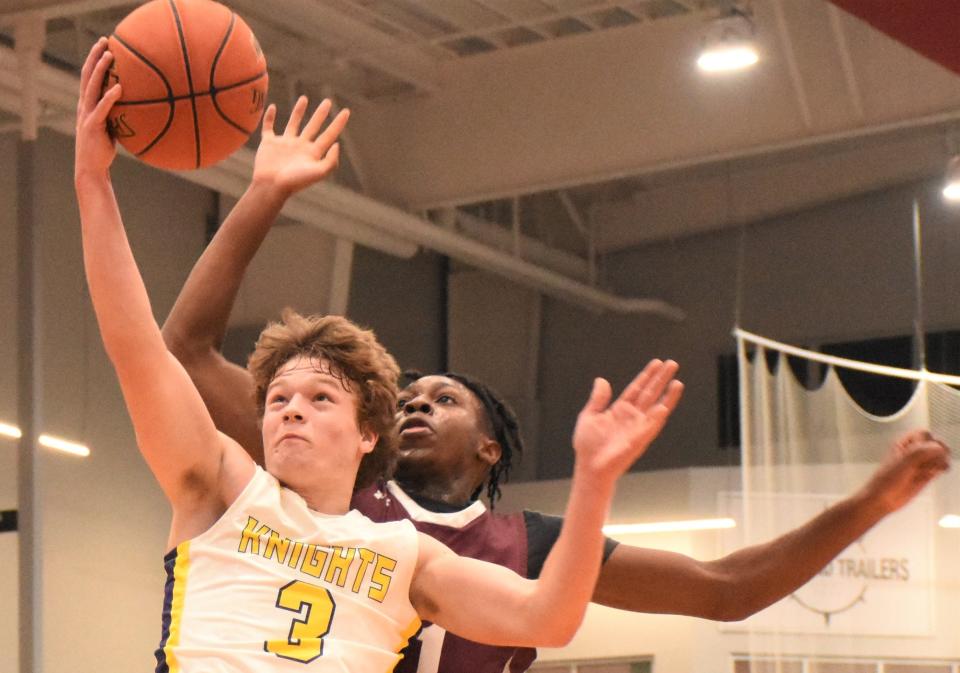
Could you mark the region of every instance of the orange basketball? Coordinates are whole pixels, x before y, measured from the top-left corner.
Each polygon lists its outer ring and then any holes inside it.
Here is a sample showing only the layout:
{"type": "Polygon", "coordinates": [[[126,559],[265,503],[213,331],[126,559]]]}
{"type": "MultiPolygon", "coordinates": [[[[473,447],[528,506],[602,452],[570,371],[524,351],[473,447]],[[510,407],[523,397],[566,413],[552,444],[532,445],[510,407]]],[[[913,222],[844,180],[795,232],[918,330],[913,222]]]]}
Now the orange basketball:
{"type": "Polygon", "coordinates": [[[118,80],[122,86],[122,95],[109,116],[110,131],[128,151],[149,164],[167,169],[182,170],[209,166],[225,158],[243,144],[258,125],[266,99],[268,80],[265,58],[253,33],[242,19],[225,6],[211,0],[152,0],[135,10],[121,21],[109,39],[109,48],[114,58],[106,87],[118,80]]]}

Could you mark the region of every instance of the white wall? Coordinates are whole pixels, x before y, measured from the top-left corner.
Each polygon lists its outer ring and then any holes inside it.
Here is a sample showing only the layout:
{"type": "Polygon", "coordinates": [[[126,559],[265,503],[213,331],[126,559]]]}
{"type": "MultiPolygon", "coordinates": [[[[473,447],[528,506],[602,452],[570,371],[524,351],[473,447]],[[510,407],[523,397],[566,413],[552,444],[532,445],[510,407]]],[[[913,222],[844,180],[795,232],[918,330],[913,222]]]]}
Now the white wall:
{"type": "MultiPolygon", "coordinates": [[[[163,580],[162,561],[169,515],[168,507],[138,454],[114,376],[102,350],[83,280],[79,227],[72,187],[72,140],[46,132],[38,142],[34,180],[38,248],[42,251],[38,300],[43,328],[41,344],[43,406],[40,417],[41,430],[90,445],[91,457],[82,459],[42,448],[37,489],[42,501],[40,517],[43,670],[100,671],[152,668],[152,650],[158,639],[163,580]]],[[[202,190],[122,158],[113,174],[131,239],[159,317],[165,315],[202,244],[203,224],[210,199],[202,190]]],[[[0,174],[0,254],[2,258],[0,319],[15,314],[17,293],[7,276],[16,269],[12,246],[16,213],[10,208],[16,193],[9,170],[0,174]]],[[[4,606],[0,632],[0,670],[16,670],[16,581],[15,534],[2,536],[4,606]]],[[[0,498],[4,507],[16,507],[14,443],[3,440],[0,498]]],[[[15,320],[1,319],[3,370],[13,375],[15,353],[15,320]]],[[[4,419],[15,423],[15,383],[4,375],[0,405],[4,419]]],[[[3,165],[15,166],[16,148],[7,136],[0,145],[3,165]]]]}
{"type": "MultiPolygon", "coordinates": [[[[16,417],[17,402],[15,376],[16,332],[16,303],[7,299],[16,296],[16,183],[17,179],[16,160],[16,137],[12,134],[0,134],[0,208],[0,373],[0,422],[13,423],[16,417]]],[[[18,623],[17,606],[18,584],[18,558],[17,535],[12,533],[0,533],[0,671],[16,671],[18,659],[18,623]]],[[[0,436],[0,511],[17,509],[17,442],[0,436]]]]}
{"type": "Polygon", "coordinates": [[[679,324],[648,316],[597,315],[550,299],[544,301],[540,386],[542,404],[539,478],[560,478],[570,475],[569,437],[593,376],[603,375],[620,387],[651,357],[672,357],[681,364],[680,377],[686,384],[684,398],[664,432],[640,463],[640,469],[661,469],[691,465],[735,464],[740,457],[717,449],[717,356],[735,352],[731,330],[736,322],[739,293],[740,323],[746,329],[794,344],[807,345],[911,334],[915,307],[911,202],[918,196],[923,217],[925,328],[929,331],[960,328],[960,279],[954,262],[960,255],[960,209],[944,207],[937,191],[941,176],[923,183],[904,185],[752,225],[743,233],[739,229],[660,243],[609,256],[604,265],[606,282],[624,296],[658,296],[683,309],[688,317],[679,324]],[[737,290],[741,235],[743,239],[743,277],[737,290]]]}
{"type": "MultiPolygon", "coordinates": [[[[600,606],[590,606],[582,629],[567,648],[540,650],[540,660],[577,660],[653,656],[657,673],[729,673],[732,654],[780,652],[826,656],[872,658],[919,658],[954,660],[960,658],[960,618],[954,609],[960,597],[960,531],[938,528],[935,523],[946,506],[958,503],[950,494],[960,487],[960,477],[949,475],[923,496],[931,499],[936,516],[930,522],[934,544],[933,560],[935,583],[932,590],[935,634],[921,637],[901,637],[761,635],[732,631],[715,622],[686,617],[629,613],[600,606]]],[[[715,467],[630,474],[621,479],[609,520],[614,523],[706,518],[720,515],[718,494],[740,490],[739,469],[715,467]]],[[[619,537],[623,544],[674,551],[705,561],[723,556],[720,531],[687,532],[631,535],[619,537]]],[[[562,514],[569,490],[569,480],[506,485],[498,510],[527,509],[562,514]]],[[[835,480],[821,480],[825,489],[835,480]]],[[[863,466],[859,473],[869,474],[870,468],[863,466]]],[[[815,478],[818,467],[813,467],[810,476],[815,478]]]]}

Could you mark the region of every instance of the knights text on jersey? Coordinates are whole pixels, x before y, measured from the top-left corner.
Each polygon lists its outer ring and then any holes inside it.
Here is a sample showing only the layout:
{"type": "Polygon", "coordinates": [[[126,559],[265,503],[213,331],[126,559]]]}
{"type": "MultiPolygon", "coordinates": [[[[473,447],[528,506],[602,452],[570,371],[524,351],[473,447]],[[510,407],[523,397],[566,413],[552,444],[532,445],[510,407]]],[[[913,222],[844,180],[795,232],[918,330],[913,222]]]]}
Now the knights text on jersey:
{"type": "Polygon", "coordinates": [[[161,643],[157,651],[157,673],[263,673],[348,671],[378,673],[392,671],[408,639],[419,630],[420,621],[408,598],[418,553],[417,533],[409,522],[374,523],[355,510],[343,516],[322,515],[309,509],[302,498],[260,468],[238,498],[208,531],[175,547],[165,558],[167,575],[161,643]]]}

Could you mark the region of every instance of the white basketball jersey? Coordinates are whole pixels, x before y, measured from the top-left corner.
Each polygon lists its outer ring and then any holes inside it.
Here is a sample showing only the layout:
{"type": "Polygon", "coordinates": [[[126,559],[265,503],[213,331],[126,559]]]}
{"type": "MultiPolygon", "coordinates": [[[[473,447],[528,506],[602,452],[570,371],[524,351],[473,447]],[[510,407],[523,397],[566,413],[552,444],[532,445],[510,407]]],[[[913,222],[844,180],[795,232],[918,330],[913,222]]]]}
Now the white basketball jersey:
{"type": "Polygon", "coordinates": [[[410,522],[374,523],[355,510],[341,516],[322,515],[309,509],[304,499],[258,467],[251,481],[222,517],[202,535],[179,545],[166,556],[167,579],[161,643],[157,651],[157,673],[248,673],[391,672],[409,638],[419,630],[420,621],[409,599],[409,589],[418,555],[417,533],[410,522]]]}

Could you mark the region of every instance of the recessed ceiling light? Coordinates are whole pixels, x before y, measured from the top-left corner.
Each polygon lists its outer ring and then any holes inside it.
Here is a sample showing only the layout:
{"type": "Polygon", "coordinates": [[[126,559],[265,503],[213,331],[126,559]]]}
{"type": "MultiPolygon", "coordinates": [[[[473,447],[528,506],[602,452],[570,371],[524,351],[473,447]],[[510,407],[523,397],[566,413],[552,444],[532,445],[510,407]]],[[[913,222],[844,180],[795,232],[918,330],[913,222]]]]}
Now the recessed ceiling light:
{"type": "Polygon", "coordinates": [[[759,60],[759,53],[754,40],[754,25],[748,12],[733,7],[729,12],[712,21],[703,40],[703,47],[697,62],[699,68],[704,72],[713,73],[736,71],[755,65],[759,60]]]}

